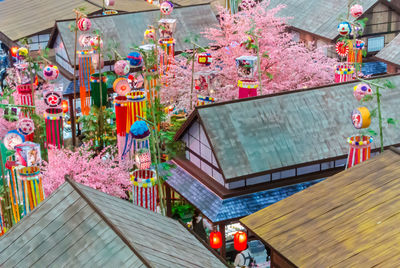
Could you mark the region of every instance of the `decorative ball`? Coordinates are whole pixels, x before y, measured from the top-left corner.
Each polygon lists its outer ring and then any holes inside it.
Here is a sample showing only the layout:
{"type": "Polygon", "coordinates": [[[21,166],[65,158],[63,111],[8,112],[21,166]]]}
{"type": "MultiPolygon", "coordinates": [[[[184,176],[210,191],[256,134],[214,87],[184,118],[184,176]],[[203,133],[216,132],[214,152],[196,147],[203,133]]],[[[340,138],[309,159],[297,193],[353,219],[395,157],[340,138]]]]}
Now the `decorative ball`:
{"type": "Polygon", "coordinates": [[[360,83],[354,87],[354,91],[353,94],[355,98],[359,101],[363,99],[366,95],[372,95],[373,93],[373,92],[370,86],[366,83],[360,83]]]}
{"type": "Polygon", "coordinates": [[[12,130],[8,132],[7,132],[4,137],[3,142],[5,146],[8,150],[13,150],[15,146],[16,146],[23,143],[25,140],[24,136],[16,130],[12,130]]]}
{"type": "Polygon", "coordinates": [[[337,28],[340,35],[345,36],[350,34],[352,30],[351,31],[351,26],[349,22],[341,22],[338,26],[338,28],[337,28]]]}
{"type": "Polygon", "coordinates": [[[17,52],[17,58],[21,60],[23,60],[27,57],[28,53],[28,49],[24,47],[22,47],[18,49],[17,52]]]}
{"type": "Polygon", "coordinates": [[[352,35],[355,35],[357,37],[362,35],[364,31],[364,27],[360,24],[354,23],[356,24],[352,25],[352,32],[351,30],[352,35]]]}
{"type": "Polygon", "coordinates": [[[163,15],[168,15],[172,13],[173,9],[173,4],[171,2],[167,1],[163,2],[160,6],[160,9],[161,13],[165,14],[163,15]]]}
{"type": "Polygon", "coordinates": [[[77,25],[79,30],[82,31],[86,31],[90,30],[92,24],[90,20],[91,19],[85,18],[81,18],[80,20],[79,18],[77,25]]]}
{"type": "Polygon", "coordinates": [[[138,74],[130,74],[128,77],[128,81],[131,87],[131,88],[136,89],[142,88],[143,86],[144,80],[142,75],[138,74]]]}
{"type": "Polygon", "coordinates": [[[115,0],[105,0],[105,5],[108,6],[114,6],[115,2],[115,0]]]}
{"type": "Polygon", "coordinates": [[[212,61],[212,57],[210,53],[206,53],[205,52],[198,54],[198,63],[204,65],[208,66],[211,65],[212,61]]]}
{"type": "Polygon", "coordinates": [[[113,88],[116,93],[121,96],[124,96],[129,93],[131,89],[128,80],[125,78],[118,78],[114,81],[113,86],[113,88]]]}
{"type": "Polygon", "coordinates": [[[59,92],[55,91],[48,91],[44,96],[44,101],[47,106],[51,108],[56,108],[60,106],[61,104],[62,98],[62,96],[59,92]]]}
{"type": "Polygon", "coordinates": [[[43,74],[45,79],[48,80],[53,80],[57,79],[58,75],[59,75],[59,71],[57,66],[53,65],[47,65],[43,70],[43,74]]]}
{"type": "Polygon", "coordinates": [[[339,56],[344,57],[348,55],[349,51],[349,47],[346,42],[342,41],[340,41],[336,43],[336,52],[337,52],[339,56]]]}
{"type": "Polygon", "coordinates": [[[81,34],[79,38],[79,42],[80,46],[85,47],[89,47],[91,45],[90,42],[93,37],[92,35],[88,34],[81,34]]]}
{"type": "Polygon", "coordinates": [[[146,29],[145,33],[144,31],[144,36],[145,40],[151,40],[149,39],[155,40],[155,29],[153,28],[148,28],[150,29],[146,29]]]}
{"type": "Polygon", "coordinates": [[[357,129],[368,128],[370,125],[371,121],[370,114],[369,110],[365,107],[360,107],[352,111],[352,117],[351,115],[353,126],[357,129]]]}
{"type": "Polygon", "coordinates": [[[139,120],[140,121],[135,121],[133,125],[131,126],[130,131],[133,134],[134,138],[142,138],[146,137],[150,135],[149,129],[145,121],[139,120]]]}
{"type": "Polygon", "coordinates": [[[128,74],[130,69],[129,62],[125,60],[118,60],[114,65],[114,71],[117,75],[122,76],[124,76],[128,74]]]}
{"type": "Polygon", "coordinates": [[[92,56],[91,57],[93,66],[96,70],[104,68],[104,60],[102,56],[100,59],[99,54],[92,54],[92,56]]]}
{"type": "Polygon", "coordinates": [[[138,52],[134,51],[136,52],[130,52],[127,57],[127,59],[129,62],[131,66],[136,67],[140,66],[142,64],[143,60],[142,55],[138,52]]]}
{"type": "Polygon", "coordinates": [[[350,12],[353,17],[356,18],[360,17],[363,14],[364,10],[363,12],[363,7],[361,5],[357,4],[355,5],[354,5],[350,8],[350,12]]]}
{"type": "Polygon", "coordinates": [[[18,132],[26,136],[32,134],[34,131],[34,123],[32,119],[28,118],[20,118],[17,124],[17,128],[18,132]]]}
{"type": "Polygon", "coordinates": [[[365,45],[365,42],[362,40],[356,40],[355,44],[355,48],[359,49],[363,49],[365,45]]]}
{"type": "Polygon", "coordinates": [[[99,50],[99,48],[103,49],[103,40],[102,40],[97,36],[90,38],[90,44],[94,50],[99,50]]]}

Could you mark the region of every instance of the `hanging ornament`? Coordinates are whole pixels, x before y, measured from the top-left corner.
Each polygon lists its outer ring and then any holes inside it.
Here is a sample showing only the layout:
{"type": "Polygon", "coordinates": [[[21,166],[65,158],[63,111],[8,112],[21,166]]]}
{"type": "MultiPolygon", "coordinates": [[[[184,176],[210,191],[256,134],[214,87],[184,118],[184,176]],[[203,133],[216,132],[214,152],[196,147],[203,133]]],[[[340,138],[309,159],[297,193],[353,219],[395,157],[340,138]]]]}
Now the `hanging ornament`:
{"type": "Polygon", "coordinates": [[[355,48],[360,49],[360,50],[364,48],[365,44],[366,43],[362,40],[356,40],[355,44],[355,48]]]}
{"type": "Polygon", "coordinates": [[[114,71],[117,75],[122,76],[124,76],[128,74],[130,69],[129,62],[125,60],[118,60],[114,65],[114,71]]]}
{"type": "Polygon", "coordinates": [[[135,52],[130,52],[127,57],[128,62],[129,60],[130,65],[134,67],[138,67],[142,64],[143,60],[142,56],[139,52],[133,51],[135,52]]]}
{"type": "Polygon", "coordinates": [[[118,78],[114,81],[113,86],[113,88],[116,93],[121,96],[124,96],[129,93],[131,89],[128,80],[125,78],[118,78]]]}
{"type": "Polygon", "coordinates": [[[239,231],[235,233],[234,238],[234,246],[235,250],[240,251],[242,251],[246,249],[247,247],[247,235],[246,233],[242,231],[239,231]]]}
{"type": "Polygon", "coordinates": [[[17,57],[19,60],[23,60],[27,57],[28,53],[28,49],[24,47],[22,47],[18,49],[17,52],[17,57]]]}
{"type": "Polygon", "coordinates": [[[25,140],[24,136],[16,130],[12,130],[8,132],[7,132],[4,137],[3,142],[5,146],[8,150],[14,150],[14,147],[18,145],[23,143],[25,140]]]}
{"type": "Polygon", "coordinates": [[[172,13],[173,9],[173,4],[171,3],[172,2],[167,1],[163,2],[160,6],[160,10],[162,14],[163,13],[165,15],[170,15],[172,13]]]}
{"type": "Polygon", "coordinates": [[[145,30],[144,35],[144,39],[147,40],[155,40],[156,36],[155,35],[155,31],[154,27],[150,26],[149,25],[148,29],[145,30]]]}
{"type": "Polygon", "coordinates": [[[356,18],[360,17],[363,14],[364,10],[363,12],[363,7],[361,5],[357,4],[355,5],[354,5],[350,8],[350,12],[353,17],[356,18]]]}
{"type": "Polygon", "coordinates": [[[45,79],[48,80],[53,80],[57,79],[58,75],[59,75],[59,71],[57,66],[53,65],[47,65],[43,70],[43,74],[45,79]]]}
{"type": "Polygon", "coordinates": [[[20,118],[17,124],[17,128],[18,132],[26,136],[32,134],[34,131],[34,123],[32,119],[28,118],[20,118]]]}
{"type": "Polygon", "coordinates": [[[44,96],[44,101],[47,106],[51,108],[55,108],[60,106],[62,99],[62,97],[60,93],[55,91],[48,91],[44,96]]]}
{"type": "Polygon", "coordinates": [[[79,18],[77,25],[78,25],[78,29],[81,31],[86,31],[90,30],[92,24],[90,20],[91,19],[85,18],[81,18],[80,20],[79,18]]]}
{"type": "Polygon", "coordinates": [[[345,36],[351,33],[351,26],[349,22],[341,22],[338,26],[338,28],[337,28],[340,35],[345,36]]]}
{"type": "Polygon", "coordinates": [[[11,56],[13,57],[17,57],[18,47],[11,47],[10,52],[11,52],[11,56]]]}
{"type": "Polygon", "coordinates": [[[99,54],[92,54],[91,58],[92,60],[92,64],[95,70],[101,69],[104,68],[104,59],[102,56],[101,58],[99,54]]]}
{"type": "Polygon", "coordinates": [[[370,86],[366,83],[360,83],[354,87],[354,91],[353,94],[355,98],[359,101],[360,101],[367,95],[372,95],[373,93],[373,92],[370,86]]]}
{"type": "Polygon", "coordinates": [[[337,52],[339,56],[344,57],[348,55],[349,51],[349,47],[346,42],[342,41],[340,41],[336,43],[336,52],[337,52]]]}
{"type": "Polygon", "coordinates": [[[69,109],[68,105],[68,101],[66,100],[62,100],[61,105],[61,106],[63,113],[67,113],[68,111],[68,107],[69,109]]]}
{"type": "Polygon", "coordinates": [[[88,34],[81,34],[79,38],[79,43],[81,47],[90,47],[90,41],[93,37],[92,35],[88,34]]]}
{"type": "Polygon", "coordinates": [[[211,248],[216,249],[217,249],[221,248],[222,244],[222,237],[221,232],[217,231],[214,231],[210,232],[210,240],[209,238],[211,248]]]}
{"type": "Polygon", "coordinates": [[[198,56],[198,63],[204,65],[208,66],[211,65],[212,61],[212,57],[210,53],[208,53],[202,52],[204,53],[199,53],[198,56]]]}
{"type": "Polygon", "coordinates": [[[369,110],[365,107],[360,107],[352,111],[352,117],[351,115],[353,126],[357,129],[359,129],[368,128],[371,122],[370,114],[369,110]]]}
{"type": "Polygon", "coordinates": [[[132,89],[138,89],[143,87],[144,81],[143,76],[139,74],[130,74],[128,77],[128,81],[132,89]]]}
{"type": "Polygon", "coordinates": [[[105,0],[105,5],[108,6],[114,6],[115,2],[115,0],[105,0]]]}
{"type": "Polygon", "coordinates": [[[351,34],[350,36],[356,35],[355,36],[355,37],[359,37],[359,36],[363,35],[364,29],[364,28],[360,23],[359,25],[356,21],[352,26],[351,30],[351,34]]]}
{"type": "Polygon", "coordinates": [[[96,36],[91,38],[90,43],[91,47],[95,50],[99,50],[99,48],[103,49],[103,40],[98,37],[100,36],[96,36]]]}

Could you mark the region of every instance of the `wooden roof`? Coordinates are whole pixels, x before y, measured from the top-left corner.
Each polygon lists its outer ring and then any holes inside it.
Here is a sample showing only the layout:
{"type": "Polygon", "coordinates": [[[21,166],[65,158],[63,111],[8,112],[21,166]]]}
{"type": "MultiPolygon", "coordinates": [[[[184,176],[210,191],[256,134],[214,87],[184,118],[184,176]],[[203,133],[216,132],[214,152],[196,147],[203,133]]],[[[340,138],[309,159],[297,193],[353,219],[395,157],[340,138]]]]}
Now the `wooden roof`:
{"type": "Polygon", "coordinates": [[[394,64],[398,66],[400,66],[400,34],[398,34],[394,39],[381,50],[375,55],[375,57],[386,62],[394,64]]]}
{"type": "MultiPolygon", "coordinates": [[[[119,10],[117,11],[133,12],[160,9],[156,6],[151,4],[144,0],[116,0],[114,6],[106,7],[106,9],[119,10]]],[[[103,3],[103,0],[91,0],[91,2],[101,7],[102,7],[103,3]]]]}
{"type": "Polygon", "coordinates": [[[340,173],[268,207],[240,220],[245,225],[254,233],[296,266],[301,267],[400,267],[400,231],[399,227],[400,217],[400,155],[398,149],[392,149],[361,164],[340,173]]]}
{"type": "MultiPolygon", "coordinates": [[[[348,1],[340,0],[271,0],[268,8],[272,8],[282,4],[287,6],[276,15],[282,17],[288,17],[287,23],[295,28],[332,40],[338,36],[337,27],[340,15],[347,15],[348,6],[348,1]]],[[[359,0],[365,12],[380,0],[359,0]]]]}
{"type": "Polygon", "coordinates": [[[14,41],[53,28],[56,20],[69,19],[74,17],[73,9],[79,7],[86,7],[86,12],[91,13],[95,12],[101,9],[100,7],[92,4],[88,1],[82,0],[13,0],[0,1],[0,30],[9,38],[14,41]]]}
{"type": "MultiPolygon", "coordinates": [[[[351,82],[331,85],[299,91],[286,92],[280,94],[225,102],[197,107],[193,113],[174,138],[178,138],[190,127],[192,122],[199,118],[217,160],[226,180],[241,178],[251,175],[256,176],[276,171],[345,157],[348,152],[347,138],[358,132],[354,128],[351,121],[351,114],[354,109],[361,106],[367,106],[371,110],[377,106],[373,103],[361,105],[353,96],[353,87],[359,82],[351,82]]],[[[383,92],[382,102],[383,118],[400,118],[400,111],[398,107],[398,100],[400,96],[400,90],[387,90],[383,92]]],[[[384,124],[384,146],[400,144],[400,132],[394,127],[384,124]]],[[[399,88],[400,84],[400,75],[386,76],[391,81],[399,88]]],[[[378,130],[378,119],[372,119],[371,129],[378,130]]],[[[372,149],[380,147],[379,138],[375,138],[372,149]]]]}
{"type": "Polygon", "coordinates": [[[43,267],[51,266],[56,267],[66,266],[71,267],[178,267],[225,267],[225,265],[181,224],[172,219],[134,205],[126,201],[103,193],[71,181],[67,181],[31,213],[0,238],[0,267],[28,266],[43,267]]]}

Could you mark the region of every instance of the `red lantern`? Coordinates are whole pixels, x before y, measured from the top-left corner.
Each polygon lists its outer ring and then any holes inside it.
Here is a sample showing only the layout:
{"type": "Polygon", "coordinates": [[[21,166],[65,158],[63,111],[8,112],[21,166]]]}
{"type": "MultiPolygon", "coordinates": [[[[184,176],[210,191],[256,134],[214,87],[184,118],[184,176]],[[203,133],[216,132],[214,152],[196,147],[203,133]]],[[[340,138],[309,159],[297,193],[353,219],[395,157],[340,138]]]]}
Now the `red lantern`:
{"type": "Polygon", "coordinates": [[[212,231],[210,234],[210,239],[209,237],[210,243],[211,248],[216,249],[217,249],[221,248],[222,244],[222,237],[220,232],[218,231],[212,231]]]}
{"type": "Polygon", "coordinates": [[[62,100],[61,105],[61,106],[63,113],[67,113],[68,111],[68,101],[66,100],[62,100]]]}
{"type": "Polygon", "coordinates": [[[10,52],[11,50],[11,55],[14,57],[18,56],[17,55],[18,47],[11,47],[11,48],[10,52]]]}
{"type": "Polygon", "coordinates": [[[247,247],[247,234],[245,232],[239,231],[235,233],[234,238],[234,246],[235,250],[240,251],[242,251],[246,249],[247,247]]]}

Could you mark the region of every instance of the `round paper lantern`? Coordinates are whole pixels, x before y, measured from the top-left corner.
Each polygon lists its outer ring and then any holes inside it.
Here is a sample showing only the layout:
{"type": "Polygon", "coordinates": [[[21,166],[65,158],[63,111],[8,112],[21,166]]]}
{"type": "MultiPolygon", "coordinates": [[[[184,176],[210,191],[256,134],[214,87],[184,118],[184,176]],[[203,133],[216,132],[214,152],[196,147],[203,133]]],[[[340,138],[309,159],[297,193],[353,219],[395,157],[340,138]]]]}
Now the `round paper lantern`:
{"type": "Polygon", "coordinates": [[[93,37],[92,35],[88,34],[81,34],[79,38],[79,42],[80,46],[85,47],[89,47],[90,45],[90,41],[93,37]]]}
{"type": "Polygon", "coordinates": [[[95,50],[99,50],[99,48],[103,49],[103,40],[101,39],[97,36],[90,38],[90,43],[91,47],[95,50]]]}
{"type": "Polygon", "coordinates": [[[218,231],[211,231],[209,239],[211,248],[216,249],[217,249],[221,248],[222,244],[222,237],[220,232],[218,231]]]}
{"type": "Polygon", "coordinates": [[[28,118],[20,118],[17,124],[17,128],[18,132],[26,136],[32,134],[34,131],[34,123],[32,119],[28,118]]]}
{"type": "Polygon", "coordinates": [[[368,128],[371,122],[370,114],[369,110],[365,107],[360,107],[352,111],[352,120],[353,126],[357,129],[359,129],[368,128]]]}
{"type": "Polygon", "coordinates": [[[115,0],[105,0],[105,5],[108,6],[114,6],[115,2],[115,0]]]}
{"type": "Polygon", "coordinates": [[[7,133],[6,133],[4,137],[3,142],[5,146],[8,150],[13,150],[15,146],[16,146],[23,143],[25,140],[24,136],[16,130],[12,130],[7,133]]]}
{"type": "Polygon", "coordinates": [[[142,55],[138,52],[134,51],[136,52],[130,52],[127,57],[127,59],[129,62],[131,66],[136,67],[140,66],[142,64],[143,60],[142,55]]]}
{"type": "Polygon", "coordinates": [[[25,59],[27,57],[28,53],[28,49],[24,47],[22,47],[18,49],[17,52],[17,58],[21,60],[25,59]]]}
{"type": "Polygon", "coordinates": [[[113,88],[116,93],[121,96],[125,96],[126,94],[130,92],[131,89],[128,80],[125,78],[118,78],[114,81],[113,86],[113,88]]]}
{"type": "Polygon", "coordinates": [[[47,106],[51,108],[56,108],[60,106],[61,105],[62,97],[60,93],[55,91],[48,91],[44,96],[44,101],[47,106]]]}
{"type": "Polygon", "coordinates": [[[167,1],[163,2],[160,6],[160,9],[161,13],[165,14],[163,15],[168,15],[172,13],[173,9],[173,4],[171,2],[167,1]]]}
{"type": "Polygon", "coordinates": [[[355,5],[354,5],[350,8],[350,12],[353,17],[356,18],[360,17],[363,14],[364,10],[363,12],[363,7],[361,5],[357,4],[355,5]]]}
{"type": "Polygon", "coordinates": [[[91,22],[90,19],[86,18],[81,18],[80,20],[79,18],[77,25],[79,30],[82,31],[86,31],[90,30],[91,26],[91,22]]]}
{"type": "Polygon", "coordinates": [[[345,43],[347,42],[342,41],[340,41],[336,43],[336,52],[337,52],[339,56],[344,57],[348,55],[349,51],[349,46],[345,43]]]}
{"type": "Polygon", "coordinates": [[[210,53],[205,53],[206,52],[202,53],[199,53],[198,56],[198,63],[204,65],[209,66],[212,62],[212,57],[210,53]]]}
{"type": "Polygon", "coordinates": [[[360,83],[354,87],[354,91],[353,94],[355,98],[359,101],[363,99],[366,95],[372,95],[373,92],[370,86],[366,83],[360,83]]]}
{"type": "Polygon", "coordinates": [[[234,238],[234,246],[235,250],[240,251],[242,251],[246,249],[247,247],[247,235],[246,233],[242,231],[239,231],[235,233],[234,238]]]}
{"type": "Polygon", "coordinates": [[[125,60],[118,60],[114,65],[114,70],[116,74],[120,76],[124,76],[128,74],[130,69],[129,62],[125,60]]]}
{"type": "Polygon", "coordinates": [[[53,65],[47,65],[43,70],[43,74],[45,79],[48,80],[53,80],[57,79],[58,75],[59,75],[59,71],[57,66],[53,65]]]}
{"type": "Polygon", "coordinates": [[[341,22],[338,26],[338,31],[340,35],[345,36],[351,33],[351,26],[349,22],[341,22]]]}
{"type": "Polygon", "coordinates": [[[104,58],[102,57],[100,58],[99,54],[93,54],[91,57],[93,66],[96,70],[104,68],[104,58]]]}
{"type": "Polygon", "coordinates": [[[10,49],[12,57],[16,57],[17,56],[18,48],[19,47],[13,47],[10,49]]]}
{"type": "Polygon", "coordinates": [[[155,29],[153,28],[148,28],[150,29],[146,29],[144,33],[144,36],[145,40],[151,40],[149,39],[155,40],[155,29]]]}
{"type": "Polygon", "coordinates": [[[63,111],[63,113],[67,113],[69,108],[68,105],[68,101],[66,100],[62,100],[61,105],[61,107],[63,111]]]}

